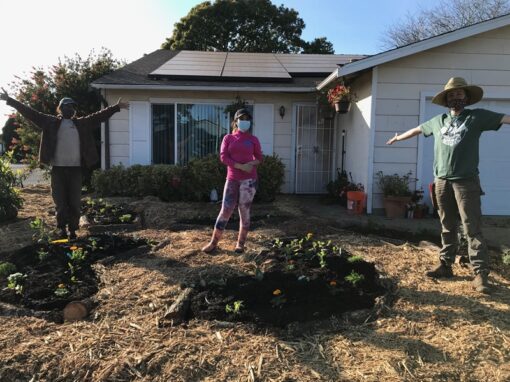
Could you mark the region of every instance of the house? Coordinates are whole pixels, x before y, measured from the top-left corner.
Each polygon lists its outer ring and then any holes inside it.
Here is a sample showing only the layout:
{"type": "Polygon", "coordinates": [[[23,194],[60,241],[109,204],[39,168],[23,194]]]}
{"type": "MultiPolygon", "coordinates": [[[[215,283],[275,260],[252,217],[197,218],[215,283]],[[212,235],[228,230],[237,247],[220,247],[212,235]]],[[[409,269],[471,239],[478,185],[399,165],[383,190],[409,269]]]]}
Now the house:
{"type": "MultiPolygon", "coordinates": [[[[239,95],[253,107],[255,134],[259,137],[266,154],[278,154],[286,166],[284,193],[323,193],[325,184],[334,177],[337,168],[342,167],[352,174],[353,181],[364,183],[368,196],[367,213],[379,213],[382,209],[382,196],[376,184],[376,172],[381,171],[387,174],[412,172],[418,179],[415,186],[425,188],[432,180],[433,139],[421,136],[390,146],[384,144],[393,135],[414,127],[445,109],[431,103],[432,96],[441,90],[449,77],[460,76],[484,89],[486,97],[477,106],[510,114],[510,15],[493,19],[373,56],[261,54],[212,52],[186,52],[156,51],[113,73],[94,82],[93,86],[100,88],[108,101],[113,103],[120,95],[131,103],[130,111],[116,114],[109,123],[109,135],[103,146],[103,163],[117,164],[152,163],[163,149],[165,163],[184,163],[193,153],[182,153],[182,140],[187,139],[203,139],[193,131],[198,130],[193,121],[206,119],[218,126],[218,135],[228,132],[228,120],[221,109],[239,95]],[[331,118],[317,104],[316,91],[332,86],[341,79],[349,83],[358,98],[349,113],[331,118]],[[190,111],[194,115],[191,122],[183,116],[190,111]]],[[[480,146],[480,169],[482,186],[485,192],[482,206],[484,215],[510,215],[510,204],[506,198],[510,191],[509,166],[510,128],[504,125],[498,132],[483,133],[480,146]]]]}
{"type": "Polygon", "coordinates": [[[123,163],[124,165],[157,163],[184,164],[192,157],[218,153],[223,135],[230,131],[230,117],[224,110],[239,97],[247,102],[254,118],[254,132],[260,140],[264,154],[277,154],[285,165],[285,182],[281,191],[288,193],[316,193],[325,191],[325,186],[335,175],[335,138],[334,119],[317,118],[317,103],[316,86],[340,65],[365,57],[357,55],[314,55],[180,51],[158,50],[96,81],[92,85],[102,90],[104,96],[111,105],[120,97],[130,102],[130,109],[114,115],[103,129],[102,167],[123,163]]]}

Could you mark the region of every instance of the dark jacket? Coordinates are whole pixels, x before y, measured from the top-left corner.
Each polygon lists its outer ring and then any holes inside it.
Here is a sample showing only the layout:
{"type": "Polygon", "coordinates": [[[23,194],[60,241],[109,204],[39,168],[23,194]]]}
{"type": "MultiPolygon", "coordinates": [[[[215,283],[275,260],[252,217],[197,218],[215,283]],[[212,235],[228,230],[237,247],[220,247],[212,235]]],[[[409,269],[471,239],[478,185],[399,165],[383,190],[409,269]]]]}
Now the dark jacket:
{"type": "MultiPolygon", "coordinates": [[[[42,130],[39,152],[39,159],[40,163],[49,165],[54,155],[57,141],[57,134],[62,120],[62,116],[55,116],[39,112],[28,106],[21,103],[13,98],[9,97],[6,104],[16,109],[22,115],[42,130]]],[[[99,156],[96,147],[93,133],[95,128],[99,127],[99,124],[109,119],[112,115],[120,110],[119,105],[114,105],[92,114],[82,117],[72,119],[78,131],[80,143],[80,153],[82,166],[87,167],[91,167],[99,161],[99,156]]]]}

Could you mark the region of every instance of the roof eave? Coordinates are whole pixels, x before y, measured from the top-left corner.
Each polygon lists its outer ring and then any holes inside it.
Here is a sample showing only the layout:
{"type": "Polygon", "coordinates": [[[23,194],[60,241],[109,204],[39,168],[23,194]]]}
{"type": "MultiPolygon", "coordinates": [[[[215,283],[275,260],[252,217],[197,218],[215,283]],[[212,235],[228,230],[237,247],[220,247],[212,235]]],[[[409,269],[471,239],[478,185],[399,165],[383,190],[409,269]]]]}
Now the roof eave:
{"type": "Polygon", "coordinates": [[[294,93],[313,92],[316,90],[314,86],[306,87],[283,87],[279,86],[269,87],[237,86],[219,86],[197,85],[142,85],[106,84],[94,83],[90,86],[99,89],[137,90],[176,90],[183,91],[181,90],[200,91],[228,91],[273,92],[290,92],[294,93]]]}

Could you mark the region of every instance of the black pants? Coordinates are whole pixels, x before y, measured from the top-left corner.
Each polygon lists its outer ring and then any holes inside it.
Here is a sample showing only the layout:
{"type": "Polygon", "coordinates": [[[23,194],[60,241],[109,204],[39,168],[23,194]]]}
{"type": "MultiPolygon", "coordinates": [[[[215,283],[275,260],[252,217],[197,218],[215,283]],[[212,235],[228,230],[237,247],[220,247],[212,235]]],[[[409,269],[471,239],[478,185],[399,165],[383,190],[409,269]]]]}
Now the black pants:
{"type": "Polygon", "coordinates": [[[56,208],[57,227],[64,230],[68,226],[69,231],[76,231],[79,226],[81,203],[82,174],[81,167],[65,167],[53,166],[51,173],[51,187],[52,195],[56,208]]]}

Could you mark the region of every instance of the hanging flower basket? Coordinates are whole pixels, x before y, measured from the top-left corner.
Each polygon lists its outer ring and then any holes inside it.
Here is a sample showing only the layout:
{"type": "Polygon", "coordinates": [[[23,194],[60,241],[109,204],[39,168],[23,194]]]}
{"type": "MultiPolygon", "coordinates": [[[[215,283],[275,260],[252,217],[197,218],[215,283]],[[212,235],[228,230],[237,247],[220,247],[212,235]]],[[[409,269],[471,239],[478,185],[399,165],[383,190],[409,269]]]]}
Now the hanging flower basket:
{"type": "Polygon", "coordinates": [[[334,106],[336,112],[341,114],[346,113],[350,110],[351,102],[356,98],[354,93],[352,93],[350,87],[346,86],[342,84],[338,84],[338,85],[328,91],[327,98],[329,103],[334,106]]]}
{"type": "Polygon", "coordinates": [[[343,101],[335,102],[334,105],[336,113],[343,114],[349,112],[351,106],[351,102],[342,100],[343,101]]]}

